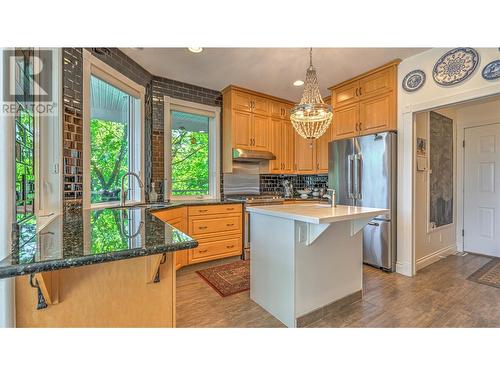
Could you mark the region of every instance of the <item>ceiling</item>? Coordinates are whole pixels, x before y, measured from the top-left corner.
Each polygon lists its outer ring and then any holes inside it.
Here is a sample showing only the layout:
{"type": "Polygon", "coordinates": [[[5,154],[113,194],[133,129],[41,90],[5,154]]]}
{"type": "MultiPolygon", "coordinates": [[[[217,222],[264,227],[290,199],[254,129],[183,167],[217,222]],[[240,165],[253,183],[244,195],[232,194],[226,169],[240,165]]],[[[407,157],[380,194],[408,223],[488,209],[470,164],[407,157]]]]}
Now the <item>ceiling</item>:
{"type": "MultiPolygon", "coordinates": [[[[298,102],[304,88],[291,85],[295,80],[305,80],[305,71],[309,64],[309,48],[206,48],[200,53],[192,53],[186,48],[122,48],[122,51],[150,72],[155,75],[219,91],[232,84],[298,102]]],[[[314,48],[313,53],[313,63],[316,68],[322,95],[329,96],[328,87],[338,83],[397,58],[403,59],[427,50],[422,48],[314,48]]]]}

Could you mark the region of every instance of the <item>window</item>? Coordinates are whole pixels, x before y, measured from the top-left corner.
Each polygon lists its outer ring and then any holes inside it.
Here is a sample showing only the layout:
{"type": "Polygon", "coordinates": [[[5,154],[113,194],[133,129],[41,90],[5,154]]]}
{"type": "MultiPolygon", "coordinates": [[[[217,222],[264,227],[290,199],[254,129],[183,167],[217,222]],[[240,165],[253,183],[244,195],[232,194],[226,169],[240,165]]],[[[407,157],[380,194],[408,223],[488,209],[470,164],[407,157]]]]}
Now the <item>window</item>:
{"type": "MultiPolygon", "coordinates": [[[[134,172],[143,180],[142,169],[142,121],[141,114],[143,99],[143,87],[137,85],[91,56],[85,55],[84,60],[84,76],[87,81],[88,94],[84,96],[84,116],[87,129],[84,129],[84,148],[89,151],[84,154],[84,172],[84,206],[97,206],[115,205],[120,202],[122,193],[122,180],[127,173],[134,172]]],[[[142,189],[134,176],[128,175],[125,179],[124,189],[126,189],[128,203],[141,202],[143,197],[142,189]]]]}
{"type": "Polygon", "coordinates": [[[166,143],[165,147],[166,151],[165,164],[168,194],[171,199],[215,198],[219,196],[219,166],[217,160],[219,160],[219,109],[212,107],[165,97],[166,143]]]}
{"type": "Polygon", "coordinates": [[[20,222],[34,215],[35,193],[35,131],[34,116],[31,105],[34,83],[32,75],[33,67],[32,65],[33,49],[16,50],[16,53],[22,54],[23,59],[16,59],[15,75],[16,93],[16,98],[24,98],[15,100],[18,110],[15,115],[15,175],[16,197],[16,221],[20,222]]]}

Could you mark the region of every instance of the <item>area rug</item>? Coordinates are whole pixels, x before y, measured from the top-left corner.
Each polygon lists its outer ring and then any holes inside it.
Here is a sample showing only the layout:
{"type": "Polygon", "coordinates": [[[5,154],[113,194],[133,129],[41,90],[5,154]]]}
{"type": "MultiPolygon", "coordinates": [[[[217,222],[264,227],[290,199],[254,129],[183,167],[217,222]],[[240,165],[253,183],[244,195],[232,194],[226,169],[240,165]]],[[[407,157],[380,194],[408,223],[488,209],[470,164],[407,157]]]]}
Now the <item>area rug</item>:
{"type": "Polygon", "coordinates": [[[241,260],[231,263],[213,267],[207,269],[196,271],[209,285],[223,297],[231,295],[248,290],[250,287],[250,262],[241,260]]]}
{"type": "Polygon", "coordinates": [[[500,258],[494,258],[478,270],[468,277],[468,280],[474,281],[483,284],[498,288],[500,288],[500,258]]]}

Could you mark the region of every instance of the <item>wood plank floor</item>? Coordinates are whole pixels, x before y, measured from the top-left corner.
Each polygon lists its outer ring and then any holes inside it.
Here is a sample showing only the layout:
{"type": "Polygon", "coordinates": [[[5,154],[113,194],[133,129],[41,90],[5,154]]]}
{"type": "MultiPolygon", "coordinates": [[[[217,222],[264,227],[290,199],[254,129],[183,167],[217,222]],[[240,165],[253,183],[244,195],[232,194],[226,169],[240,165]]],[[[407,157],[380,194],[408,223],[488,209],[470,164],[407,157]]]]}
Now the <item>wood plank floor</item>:
{"type": "MultiPolygon", "coordinates": [[[[463,256],[450,256],[435,263],[420,271],[416,277],[410,278],[394,273],[388,274],[368,266],[364,266],[364,299],[354,303],[313,323],[309,327],[500,327],[500,289],[465,280],[468,276],[490,260],[490,258],[478,255],[470,254],[463,256]]],[[[194,272],[199,269],[236,260],[235,258],[187,267],[177,273],[177,327],[284,327],[284,325],[254,302],[249,299],[249,291],[226,297],[222,297],[194,272]]]]}

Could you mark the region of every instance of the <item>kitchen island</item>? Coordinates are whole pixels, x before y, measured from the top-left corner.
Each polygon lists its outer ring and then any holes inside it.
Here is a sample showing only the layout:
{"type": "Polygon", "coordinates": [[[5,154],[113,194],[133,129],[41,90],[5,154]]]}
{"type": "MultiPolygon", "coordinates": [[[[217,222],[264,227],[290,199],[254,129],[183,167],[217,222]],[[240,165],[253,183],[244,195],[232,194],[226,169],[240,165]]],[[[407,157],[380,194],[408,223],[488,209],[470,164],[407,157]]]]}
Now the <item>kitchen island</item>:
{"type": "Polygon", "coordinates": [[[331,207],[326,204],[309,204],[261,206],[246,208],[250,215],[250,234],[252,251],[250,262],[250,298],[256,302],[289,327],[299,327],[321,318],[325,313],[362,298],[362,229],[373,218],[388,211],[384,209],[348,206],[331,207]]]}
{"type": "MultiPolygon", "coordinates": [[[[125,208],[71,211],[56,217],[43,228],[39,228],[35,217],[24,222],[13,231],[13,246],[10,256],[0,262],[0,278],[16,277],[16,327],[175,327],[175,275],[174,252],[197,247],[198,243],[186,234],[157,218],[152,210],[143,207],[125,208]]],[[[178,206],[169,205],[162,208],[178,206]]]]}

